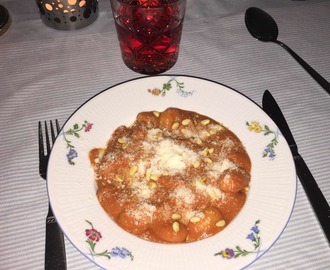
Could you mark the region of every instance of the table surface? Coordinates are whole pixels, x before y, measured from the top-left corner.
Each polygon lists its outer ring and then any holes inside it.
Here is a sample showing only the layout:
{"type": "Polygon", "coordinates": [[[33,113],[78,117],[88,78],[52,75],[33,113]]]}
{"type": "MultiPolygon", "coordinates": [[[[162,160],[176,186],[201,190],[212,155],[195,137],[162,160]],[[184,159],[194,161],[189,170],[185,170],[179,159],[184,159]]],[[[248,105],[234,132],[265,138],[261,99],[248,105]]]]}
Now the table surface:
{"type": "MultiPolygon", "coordinates": [[[[50,29],[41,22],[34,0],[0,0],[9,11],[11,18],[11,27],[0,39],[0,172],[0,193],[1,269],[43,269],[44,259],[45,223],[48,201],[45,181],[40,178],[38,172],[38,157],[37,124],[39,120],[58,119],[62,123],[85,101],[107,87],[142,75],[130,71],[122,62],[109,2],[105,0],[99,0],[100,14],[95,23],[84,29],[66,32],[50,29]]],[[[330,97],[278,44],[259,42],[250,36],[244,25],[244,12],[248,6],[262,7],[274,17],[280,29],[279,39],[292,48],[330,82],[330,1],[301,1],[279,0],[268,1],[198,0],[188,0],[179,61],[167,74],[182,74],[198,76],[223,83],[239,91],[260,105],[263,92],[269,89],[278,102],[290,126],[300,151],[328,202],[330,201],[329,167],[330,161],[330,141],[328,133],[330,129],[330,97]]],[[[296,201],[291,218],[282,235],[268,252],[247,269],[330,269],[330,249],[300,182],[298,180],[296,201]]],[[[68,270],[99,269],[76,250],[66,238],[68,270]]]]}

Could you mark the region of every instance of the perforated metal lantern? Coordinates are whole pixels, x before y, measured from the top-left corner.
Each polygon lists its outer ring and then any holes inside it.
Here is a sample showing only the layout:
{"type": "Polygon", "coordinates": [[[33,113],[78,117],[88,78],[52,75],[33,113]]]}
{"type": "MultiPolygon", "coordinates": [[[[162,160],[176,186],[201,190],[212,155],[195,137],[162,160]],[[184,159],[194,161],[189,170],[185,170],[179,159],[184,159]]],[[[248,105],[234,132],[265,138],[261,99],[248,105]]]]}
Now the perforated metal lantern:
{"type": "Polygon", "coordinates": [[[89,25],[93,23],[96,19],[98,15],[98,0],[36,0],[40,13],[42,21],[48,26],[55,29],[62,30],[71,30],[80,29],[89,25]]]}

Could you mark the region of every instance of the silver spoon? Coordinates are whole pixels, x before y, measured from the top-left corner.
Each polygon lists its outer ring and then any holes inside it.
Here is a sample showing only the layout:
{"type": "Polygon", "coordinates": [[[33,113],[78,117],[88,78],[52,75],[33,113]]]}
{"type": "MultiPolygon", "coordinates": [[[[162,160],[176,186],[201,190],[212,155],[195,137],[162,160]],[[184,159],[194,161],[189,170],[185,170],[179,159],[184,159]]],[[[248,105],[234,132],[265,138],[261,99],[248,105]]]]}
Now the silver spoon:
{"type": "Polygon", "coordinates": [[[330,93],[330,83],[326,80],[309,65],[292,50],[286,45],[282,41],[277,40],[279,32],[278,31],[278,27],[275,21],[269,14],[262,10],[255,7],[251,7],[246,10],[245,17],[245,23],[247,28],[251,35],[261,41],[269,42],[273,42],[279,45],[288,51],[291,55],[311,76],[326,90],[329,95],[330,93]]]}

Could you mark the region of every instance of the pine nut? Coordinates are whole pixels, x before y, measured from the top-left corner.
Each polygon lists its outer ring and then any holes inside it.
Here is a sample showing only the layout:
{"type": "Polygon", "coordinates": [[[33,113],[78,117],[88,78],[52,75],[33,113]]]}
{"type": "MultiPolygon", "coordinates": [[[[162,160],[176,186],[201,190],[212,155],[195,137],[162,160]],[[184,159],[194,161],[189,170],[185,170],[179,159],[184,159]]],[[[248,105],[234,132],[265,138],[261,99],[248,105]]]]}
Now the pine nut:
{"type": "Polygon", "coordinates": [[[213,163],[213,162],[210,158],[206,158],[204,161],[209,164],[213,163]]]}
{"type": "Polygon", "coordinates": [[[156,175],[152,174],[150,174],[150,179],[156,181],[158,180],[158,177],[156,175]]]}
{"type": "Polygon", "coordinates": [[[179,213],[176,213],[172,214],[171,218],[174,220],[180,220],[181,219],[181,215],[179,213]]]}
{"type": "Polygon", "coordinates": [[[135,165],[131,167],[129,171],[129,175],[132,176],[136,174],[138,170],[138,166],[135,165]]]}
{"type": "Polygon", "coordinates": [[[174,130],[178,129],[179,125],[178,121],[177,123],[176,121],[172,126],[173,131],[174,130]]]}
{"type": "Polygon", "coordinates": [[[145,176],[147,180],[150,180],[151,172],[148,168],[148,170],[146,172],[145,176]]]}
{"type": "Polygon", "coordinates": [[[200,162],[198,161],[196,161],[193,165],[194,168],[196,168],[200,167],[200,162]]]}
{"type": "Polygon", "coordinates": [[[214,129],[212,129],[209,131],[210,135],[214,135],[218,132],[214,129]]]}
{"type": "Polygon", "coordinates": [[[126,141],[125,137],[122,137],[118,139],[118,142],[122,144],[124,144],[126,141]]]}
{"type": "Polygon", "coordinates": [[[175,221],[174,223],[173,221],[172,228],[176,234],[177,233],[178,233],[180,229],[180,227],[179,222],[175,221]]]}
{"type": "Polygon", "coordinates": [[[205,119],[201,121],[201,123],[202,125],[206,125],[210,123],[210,119],[205,119]]]}
{"type": "Polygon", "coordinates": [[[148,187],[150,188],[154,188],[158,185],[153,181],[149,181],[147,184],[148,187]]]}
{"type": "Polygon", "coordinates": [[[190,218],[189,221],[193,223],[196,223],[200,221],[201,219],[201,218],[197,216],[194,216],[190,218]]]}
{"type": "Polygon", "coordinates": [[[222,128],[222,126],[218,124],[215,125],[215,126],[217,130],[221,130],[222,128]]]}
{"type": "Polygon", "coordinates": [[[182,122],[182,125],[186,126],[186,125],[190,124],[191,120],[187,118],[188,119],[184,119],[182,122]]]}
{"type": "Polygon", "coordinates": [[[160,112],[156,111],[153,111],[153,114],[157,117],[161,116],[160,115],[160,112]]]}
{"type": "Polygon", "coordinates": [[[122,182],[124,180],[123,176],[116,174],[115,176],[115,180],[119,182],[122,182]]]}
{"type": "Polygon", "coordinates": [[[217,221],[215,225],[217,226],[215,227],[221,227],[225,226],[226,222],[225,224],[225,220],[221,220],[217,221]]]}
{"type": "Polygon", "coordinates": [[[202,180],[196,180],[195,185],[197,187],[199,187],[206,186],[205,182],[202,180]]]}
{"type": "Polygon", "coordinates": [[[207,156],[209,151],[209,149],[208,148],[204,148],[203,152],[202,150],[202,155],[205,156],[207,156]]]}

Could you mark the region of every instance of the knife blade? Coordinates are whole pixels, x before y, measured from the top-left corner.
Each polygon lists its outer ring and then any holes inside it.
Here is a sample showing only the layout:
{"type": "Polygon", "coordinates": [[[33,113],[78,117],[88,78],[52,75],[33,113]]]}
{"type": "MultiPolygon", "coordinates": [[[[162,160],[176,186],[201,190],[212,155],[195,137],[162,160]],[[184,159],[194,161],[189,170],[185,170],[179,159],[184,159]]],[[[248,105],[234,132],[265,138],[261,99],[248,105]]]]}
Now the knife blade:
{"type": "Polygon", "coordinates": [[[294,161],[298,177],[312,206],[315,213],[324,232],[329,244],[330,244],[330,209],[329,205],[324,196],[308,167],[301,155],[299,154],[297,145],[281,110],[276,101],[269,91],[267,89],[264,93],[262,101],[262,106],[264,110],[276,124],[287,141],[293,156],[294,161]]]}

